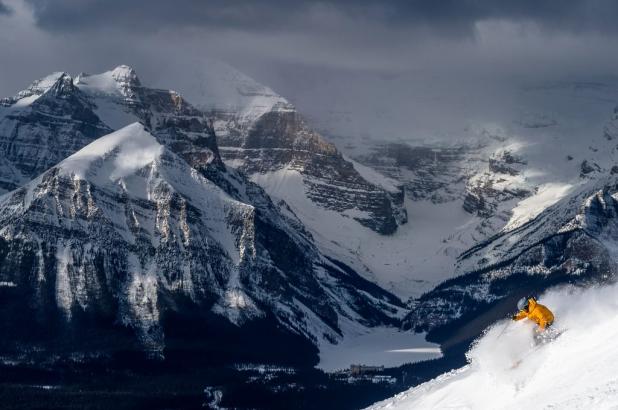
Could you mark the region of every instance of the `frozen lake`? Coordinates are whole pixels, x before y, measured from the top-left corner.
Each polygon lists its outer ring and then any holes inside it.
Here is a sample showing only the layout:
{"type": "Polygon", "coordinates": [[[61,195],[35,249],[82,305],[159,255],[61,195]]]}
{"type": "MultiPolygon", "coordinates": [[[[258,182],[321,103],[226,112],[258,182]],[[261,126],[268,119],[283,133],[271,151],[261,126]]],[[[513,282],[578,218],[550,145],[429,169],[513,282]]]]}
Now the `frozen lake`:
{"type": "Polygon", "coordinates": [[[393,328],[374,328],[371,332],[354,335],[349,335],[337,345],[323,344],[320,348],[320,362],[317,367],[325,371],[334,371],[347,368],[352,364],[359,364],[376,366],[395,367],[403,364],[442,357],[439,345],[425,341],[425,335],[399,331],[393,328]]]}

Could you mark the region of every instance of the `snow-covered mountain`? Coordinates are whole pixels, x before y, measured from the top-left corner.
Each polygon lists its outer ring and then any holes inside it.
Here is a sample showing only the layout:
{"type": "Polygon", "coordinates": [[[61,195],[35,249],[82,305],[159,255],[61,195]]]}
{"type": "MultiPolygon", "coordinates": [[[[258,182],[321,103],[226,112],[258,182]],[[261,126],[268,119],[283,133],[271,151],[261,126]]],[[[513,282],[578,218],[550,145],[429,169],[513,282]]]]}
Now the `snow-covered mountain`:
{"type": "Polygon", "coordinates": [[[473,248],[459,257],[459,267],[466,273],[443,283],[417,300],[413,309],[406,321],[406,325],[417,330],[431,330],[472,319],[484,314],[485,325],[505,314],[516,298],[527,293],[540,291],[561,283],[591,283],[615,280],[618,267],[614,250],[618,241],[616,219],[618,207],[616,182],[614,177],[609,177],[582,188],[545,210],[536,218],[516,228],[502,232],[473,248]]]}
{"type": "MultiPolygon", "coordinates": [[[[145,87],[130,67],[120,66],[103,74],[71,76],[59,72],[36,82],[16,96],[2,100],[0,111],[0,168],[4,191],[0,228],[6,249],[1,291],[15,299],[30,300],[29,318],[80,324],[90,314],[133,330],[133,341],[155,351],[165,350],[176,333],[168,318],[201,307],[212,325],[214,318],[241,329],[262,322],[314,344],[337,340],[348,331],[360,333],[368,327],[396,324],[401,305],[388,291],[411,300],[404,328],[430,332],[432,342],[467,341],[506,311],[509,301],[523,292],[543,290],[557,283],[610,279],[616,270],[612,255],[615,185],[616,117],[607,123],[612,89],[555,87],[525,90],[561,103],[551,115],[532,105],[507,127],[487,123],[465,129],[461,142],[438,143],[382,142],[346,148],[346,156],[314,131],[285,98],[231,69],[212,94],[199,87],[190,97],[202,105],[198,109],[175,91],[145,87]],[[467,330],[468,322],[482,313],[484,318],[467,330]],[[100,275],[111,270],[118,280],[100,275]],[[212,95],[228,95],[218,104],[212,95]],[[55,305],[53,313],[39,308],[55,305]],[[131,301],[131,288],[140,293],[131,301]]],[[[5,317],[20,317],[11,309],[5,310],[5,317]]]]}
{"type": "Polygon", "coordinates": [[[323,252],[350,265],[365,277],[403,298],[416,298],[448,279],[466,273],[465,267],[458,265],[458,256],[496,234],[526,222],[582,184],[611,172],[613,161],[612,123],[603,127],[618,99],[617,87],[612,83],[559,82],[529,85],[508,91],[518,103],[507,117],[461,124],[461,133],[445,141],[373,140],[369,137],[331,138],[344,153],[343,157],[363,179],[389,193],[401,207],[408,222],[389,235],[380,235],[355,221],[361,213],[341,202],[344,197],[347,203],[365,203],[367,188],[345,193],[332,187],[347,179],[341,175],[341,161],[328,159],[334,148],[312,130],[289,102],[269,88],[224,65],[197,72],[194,79],[186,80],[201,86],[186,87],[192,99],[213,113],[225,163],[240,168],[276,198],[284,199],[309,229],[323,252]]]}
{"type": "Polygon", "coordinates": [[[94,114],[92,103],[75,86],[71,77],[64,73],[55,73],[37,81],[13,97],[0,100],[0,159],[2,187],[5,192],[13,189],[48,169],[98,137],[113,131],[110,127],[104,123],[94,114]]]}
{"type": "Polygon", "coordinates": [[[505,118],[490,118],[483,121],[471,119],[469,123],[461,125],[461,131],[445,139],[381,139],[345,137],[332,137],[348,156],[404,186],[409,223],[390,238],[359,241],[358,249],[364,264],[370,268],[383,286],[403,296],[416,298],[447,279],[467,273],[465,266],[458,266],[458,256],[496,234],[523,224],[582,185],[615,172],[615,120],[607,121],[618,101],[618,88],[615,83],[556,82],[510,90],[520,102],[505,118]]]}
{"type": "Polygon", "coordinates": [[[177,345],[201,347],[194,343],[209,334],[208,350],[245,328],[263,327],[274,356],[286,356],[286,351],[277,352],[277,340],[299,334],[309,345],[341,339],[342,328],[396,324],[400,302],[338,261],[322,255],[306,228],[285,203],[273,203],[263,190],[221,161],[214,133],[207,116],[173,91],[145,88],[131,68],[122,66],[103,74],[72,77],[60,72],[37,82],[13,98],[3,100],[0,123],[5,163],[16,171],[2,176],[17,188],[1,197],[0,216],[1,259],[0,278],[2,297],[3,349],[7,355],[28,359],[43,347],[60,355],[140,349],[164,354],[177,345]],[[193,333],[177,328],[179,322],[198,326],[193,333]],[[40,176],[37,170],[49,166],[40,176]]]}
{"type": "Polygon", "coordinates": [[[555,326],[563,332],[556,340],[543,344],[537,344],[534,340],[533,324],[529,322],[497,322],[479,339],[467,354],[469,364],[382,402],[373,405],[370,409],[416,410],[446,408],[469,409],[497,409],[545,408],[574,409],[590,408],[599,409],[614,409],[618,400],[618,379],[615,369],[618,359],[618,353],[615,347],[618,325],[618,312],[616,302],[617,285],[584,289],[566,287],[553,290],[543,296],[541,302],[552,308],[557,318],[555,326]]]}
{"type": "MultiPolygon", "coordinates": [[[[615,171],[616,139],[616,113],[602,128],[603,132],[583,143],[591,146],[579,166],[567,157],[563,159],[566,170],[542,175],[546,183],[535,188],[535,193],[517,203],[511,211],[511,219],[496,233],[459,255],[454,270],[457,276],[442,283],[416,300],[404,326],[424,331],[433,330],[436,338],[444,342],[452,338],[455,329],[465,328],[469,322],[475,320],[477,332],[506,313],[516,298],[526,293],[538,292],[561,283],[591,283],[615,280],[617,270],[615,248],[617,240],[616,227],[617,192],[615,171]],[[582,172],[581,164],[595,164],[593,172],[582,172]]],[[[546,169],[550,171],[557,168],[549,153],[541,153],[546,159],[546,169]]],[[[555,148],[556,156],[565,154],[564,150],[555,148]]],[[[468,336],[473,338],[474,330],[468,336]]],[[[538,143],[536,149],[543,148],[538,143]]]]}
{"type": "MultiPolygon", "coordinates": [[[[603,355],[586,355],[588,348],[581,344],[589,328],[581,314],[588,309],[599,314],[599,305],[590,299],[601,298],[604,313],[613,309],[616,287],[612,285],[603,289],[562,293],[560,285],[603,286],[615,282],[618,269],[616,252],[618,203],[617,172],[617,90],[615,86],[595,83],[557,83],[522,90],[529,97],[526,109],[507,126],[486,125],[468,128],[472,132],[463,143],[429,143],[397,142],[348,147],[348,154],[405,185],[411,228],[420,226],[413,218],[415,210],[425,209],[435,236],[426,236],[434,257],[444,261],[423,264],[430,269],[439,269],[451,262],[449,273],[442,273],[444,281],[411,302],[404,328],[427,333],[427,340],[440,344],[447,360],[458,357],[490,326],[513,313],[518,298],[552,289],[543,301],[556,311],[557,327],[567,327],[567,332],[554,345],[528,349],[531,338],[521,324],[497,323],[467,353],[470,364],[373,407],[403,409],[455,407],[459,408],[580,407],[610,408],[615,400],[611,370],[603,355]],[[444,237],[436,227],[450,214],[439,209],[449,210],[453,217],[444,237]],[[581,383],[568,375],[582,372],[599,383],[581,383]],[[493,394],[478,393],[478,385],[491,386],[493,394]],[[569,360],[571,356],[585,358],[591,362],[569,360]],[[522,359],[520,371],[510,368],[522,359]],[[454,210],[464,210],[456,217],[454,210]]],[[[606,329],[613,323],[590,320],[589,326],[606,329]]],[[[602,343],[589,345],[602,349],[610,341],[601,336],[602,343]]]]}
{"type": "Polygon", "coordinates": [[[351,266],[366,278],[406,298],[409,294],[391,286],[391,281],[382,268],[389,264],[388,258],[371,258],[361,247],[384,240],[388,241],[404,227],[408,217],[405,207],[403,188],[399,183],[342,155],[340,151],[312,128],[290,102],[270,89],[228,66],[215,64],[202,69],[181,88],[187,91],[187,99],[206,110],[212,115],[222,158],[226,164],[242,171],[268,192],[271,197],[285,201],[309,230],[322,252],[351,266]]]}
{"type": "Polygon", "coordinates": [[[214,135],[204,114],[188,104],[176,92],[142,87],[134,71],[128,66],[120,66],[113,70],[99,75],[81,74],[74,79],[66,73],[55,73],[35,82],[25,90],[10,98],[3,99],[0,108],[0,134],[3,160],[15,169],[12,184],[16,186],[48,169],[98,137],[136,121],[140,121],[149,127],[155,129],[161,138],[165,137],[169,144],[186,156],[191,156],[190,149],[209,154],[211,158],[201,158],[206,163],[221,164],[214,135]]]}
{"type": "Polygon", "coordinates": [[[417,297],[455,274],[455,264],[458,255],[502,229],[511,218],[511,211],[519,201],[534,194],[535,185],[525,177],[525,161],[519,157],[500,135],[483,129],[470,134],[465,142],[437,143],[416,145],[404,142],[371,144],[349,151],[357,161],[404,186],[409,223],[391,238],[376,240],[364,248],[368,255],[381,255],[377,258],[365,258],[377,276],[389,278],[390,283],[383,285],[404,297],[417,297]],[[379,261],[383,261],[389,266],[379,266],[379,261]]]}
{"type": "MultiPolygon", "coordinates": [[[[290,203],[294,209],[299,198],[295,196],[297,183],[302,183],[305,192],[302,207],[323,209],[343,213],[349,218],[381,234],[390,234],[396,231],[398,224],[406,223],[406,215],[402,208],[403,196],[401,189],[383,185],[366,177],[338,152],[336,147],[311,128],[291,103],[268,87],[226,65],[218,63],[205,68],[195,81],[201,81],[198,86],[190,87],[189,99],[197,106],[211,113],[222,156],[226,163],[245,172],[272,195],[285,200],[296,199],[290,203]],[[217,89],[216,93],[209,92],[208,89],[217,89]]],[[[306,221],[311,228],[312,221],[306,221]]]]}

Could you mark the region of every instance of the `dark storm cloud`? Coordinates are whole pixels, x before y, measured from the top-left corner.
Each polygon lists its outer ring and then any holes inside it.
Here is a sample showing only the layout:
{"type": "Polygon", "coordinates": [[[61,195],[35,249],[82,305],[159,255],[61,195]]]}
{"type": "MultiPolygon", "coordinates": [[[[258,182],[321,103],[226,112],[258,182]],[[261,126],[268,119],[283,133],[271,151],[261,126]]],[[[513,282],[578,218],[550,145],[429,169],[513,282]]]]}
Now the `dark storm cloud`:
{"type": "Polygon", "coordinates": [[[502,19],[516,21],[529,21],[551,29],[575,31],[590,30],[601,32],[613,32],[617,30],[618,3],[614,0],[509,0],[505,1],[483,0],[325,0],[319,2],[303,0],[235,0],[38,0],[28,0],[33,7],[38,24],[45,29],[62,31],[115,26],[120,26],[130,30],[153,30],[158,28],[189,27],[222,27],[249,30],[303,29],[309,26],[320,26],[320,21],[308,17],[315,8],[327,9],[358,22],[358,29],[362,29],[362,21],[376,24],[423,27],[446,33],[470,32],[476,22],[489,19],[502,19]]]}
{"type": "Polygon", "coordinates": [[[0,2],[0,15],[7,15],[11,14],[12,10],[1,1],[0,2]]]}
{"type": "Polygon", "coordinates": [[[424,129],[434,131],[437,126],[456,127],[474,114],[510,110],[508,101],[519,84],[564,80],[593,81],[618,74],[618,53],[614,52],[618,34],[618,0],[325,0],[319,1],[297,0],[0,0],[0,97],[14,94],[35,79],[54,71],[101,72],[123,63],[134,66],[144,83],[182,91],[199,86],[199,74],[209,60],[223,60],[287,97],[312,118],[328,120],[332,113],[349,112],[349,118],[340,122],[340,134],[361,135],[365,133],[400,135],[424,129]]]}
{"type": "Polygon", "coordinates": [[[51,30],[71,30],[115,26],[119,26],[133,30],[156,30],[157,28],[198,26],[202,27],[223,26],[267,29],[276,27],[283,23],[299,19],[303,12],[303,6],[298,7],[289,2],[277,0],[262,2],[258,1],[196,0],[135,0],[131,1],[119,0],[27,0],[33,7],[35,17],[40,27],[51,30]]]}

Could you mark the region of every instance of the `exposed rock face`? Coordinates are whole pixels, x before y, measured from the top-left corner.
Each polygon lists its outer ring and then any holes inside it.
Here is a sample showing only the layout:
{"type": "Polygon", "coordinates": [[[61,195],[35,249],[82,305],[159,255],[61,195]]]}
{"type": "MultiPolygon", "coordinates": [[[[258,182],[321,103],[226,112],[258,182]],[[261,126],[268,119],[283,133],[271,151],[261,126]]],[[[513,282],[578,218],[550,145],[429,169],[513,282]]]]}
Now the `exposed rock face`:
{"type": "Polygon", "coordinates": [[[499,174],[504,174],[514,176],[520,174],[520,170],[518,169],[517,165],[525,165],[528,163],[523,159],[522,159],[510,152],[511,151],[506,150],[501,152],[494,156],[489,159],[489,171],[499,174]]]}
{"type": "Polygon", "coordinates": [[[218,148],[213,129],[206,115],[188,103],[174,91],[143,87],[133,69],[126,66],[120,66],[112,71],[97,75],[80,74],[75,81],[76,87],[94,103],[96,115],[115,129],[133,121],[139,121],[151,129],[164,144],[190,162],[193,166],[210,164],[219,167],[223,165],[218,152],[218,148]]]}
{"type": "MultiPolygon", "coordinates": [[[[222,157],[226,163],[252,176],[261,176],[283,170],[292,170],[301,173],[309,206],[315,206],[339,212],[357,213],[353,218],[363,225],[382,234],[390,234],[396,231],[398,224],[405,223],[407,219],[399,194],[392,195],[386,190],[363,178],[355,169],[352,163],[346,160],[334,146],[309,127],[293,105],[269,89],[245,78],[237,80],[239,93],[250,98],[243,107],[225,111],[219,110],[211,111],[222,157]]],[[[258,183],[265,178],[255,178],[258,183]]],[[[282,200],[288,199],[283,195],[282,200]]]]}
{"type": "Polygon", "coordinates": [[[402,143],[383,144],[374,148],[371,153],[356,157],[359,161],[405,184],[407,195],[414,200],[428,200],[436,204],[464,199],[463,206],[465,210],[483,217],[493,216],[497,203],[513,197],[524,197],[531,194],[524,189],[514,188],[511,180],[511,187],[502,187],[505,178],[519,175],[521,168],[526,165],[526,161],[506,150],[499,150],[493,153],[486,151],[492,141],[486,141],[475,144],[452,146],[414,146],[402,143]]]}
{"type": "Polygon", "coordinates": [[[486,169],[471,175],[466,184],[466,192],[463,205],[464,210],[483,218],[490,218],[495,216],[506,223],[510,217],[509,210],[504,211],[500,209],[502,204],[512,200],[525,198],[533,194],[532,190],[519,176],[522,170],[527,164],[525,160],[515,155],[508,150],[500,149],[492,154],[489,158],[486,169]]]}
{"type": "Polygon", "coordinates": [[[113,130],[101,121],[93,111],[94,105],[73,84],[72,78],[64,73],[56,73],[33,83],[30,87],[11,98],[3,99],[0,103],[0,153],[3,161],[12,172],[3,172],[1,177],[3,182],[1,187],[11,190],[48,169],[95,139],[113,130]]]}
{"type": "Polygon", "coordinates": [[[587,160],[585,160],[581,163],[580,167],[581,171],[580,173],[580,177],[584,178],[595,172],[597,172],[601,171],[601,169],[599,165],[595,163],[591,163],[587,160]]]}
{"type": "MultiPolygon", "coordinates": [[[[13,99],[3,100],[0,122],[7,147],[16,145],[16,141],[30,141],[36,149],[27,152],[32,163],[42,167],[39,157],[53,163],[55,157],[46,157],[21,124],[51,137],[55,126],[37,113],[53,106],[67,151],[78,151],[29,182],[37,168],[33,166],[2,177],[20,187],[2,198],[0,205],[0,279],[2,296],[3,352],[27,358],[34,351],[54,352],[59,355],[129,349],[147,350],[164,355],[171,336],[175,343],[196,344],[191,335],[178,336],[175,321],[186,320],[198,327],[209,326],[222,332],[210,335],[211,344],[223,343],[236,326],[243,328],[257,322],[315,343],[323,339],[335,341],[341,333],[341,324],[347,321],[366,326],[395,323],[400,302],[339,262],[324,257],[313,243],[313,238],[284,203],[273,204],[267,194],[238,171],[227,169],[220,158],[214,133],[206,116],[172,91],[145,88],[130,67],[123,66],[101,75],[81,75],[73,81],[63,73],[50,82],[40,81],[13,99]],[[78,120],[73,116],[75,106],[84,108],[78,120]],[[132,122],[115,133],[96,137],[132,122]],[[26,322],[34,324],[29,330],[23,327],[26,322]]],[[[9,167],[17,164],[23,156],[4,158],[9,167]]]]}
{"type": "Polygon", "coordinates": [[[360,162],[372,167],[386,175],[405,184],[406,193],[412,200],[430,200],[434,203],[441,203],[453,200],[461,196],[457,186],[461,181],[465,173],[463,161],[471,148],[463,146],[457,147],[444,147],[414,146],[403,143],[390,143],[377,146],[370,153],[361,155],[355,158],[360,162]]]}
{"type": "Polygon", "coordinates": [[[358,161],[404,184],[407,196],[414,201],[424,201],[428,200],[437,205],[452,202],[460,202],[463,209],[467,212],[482,218],[476,229],[478,235],[485,236],[490,235],[506,224],[510,217],[510,201],[519,200],[531,195],[533,191],[520,176],[521,171],[526,165],[526,161],[506,149],[499,148],[502,142],[490,138],[473,143],[456,145],[415,146],[403,143],[393,143],[378,145],[369,152],[355,157],[358,161]]]}
{"type": "Polygon", "coordinates": [[[463,205],[463,209],[469,213],[477,215],[481,217],[490,217],[493,213],[495,209],[491,204],[487,204],[482,194],[474,192],[468,192],[464,199],[463,205]]]}

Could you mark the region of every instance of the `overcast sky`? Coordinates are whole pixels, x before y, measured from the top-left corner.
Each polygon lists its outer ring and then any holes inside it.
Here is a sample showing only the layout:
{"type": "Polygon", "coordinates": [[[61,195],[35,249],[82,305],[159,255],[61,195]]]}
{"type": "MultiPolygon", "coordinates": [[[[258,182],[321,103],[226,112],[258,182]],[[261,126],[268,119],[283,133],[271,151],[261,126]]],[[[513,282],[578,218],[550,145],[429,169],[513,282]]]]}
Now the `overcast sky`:
{"type": "MultiPolygon", "coordinates": [[[[520,0],[506,1],[484,0],[346,0],[340,1],[246,0],[0,0],[0,96],[11,95],[36,78],[57,70],[73,73],[103,71],[122,63],[132,65],[146,82],[175,88],[175,79],[189,72],[189,68],[211,58],[226,61],[289,98],[310,116],[327,117],[326,111],[346,111],[351,118],[349,132],[357,132],[362,119],[372,115],[390,126],[389,133],[404,132],[410,117],[401,106],[408,103],[426,119],[437,120],[439,110],[446,116],[456,106],[469,106],[471,102],[488,101],[482,106],[497,108],[493,101],[508,101],[512,96],[504,94],[506,86],[531,82],[563,80],[593,81],[618,74],[618,3],[614,0],[520,0]]],[[[460,116],[472,115],[466,109],[460,116]]]]}

